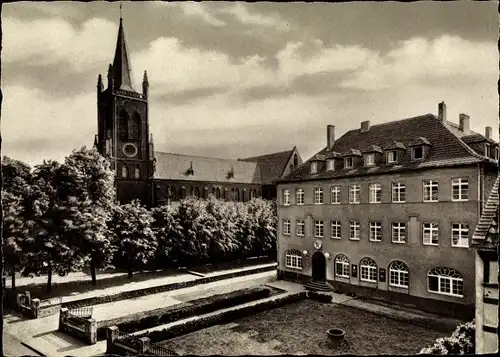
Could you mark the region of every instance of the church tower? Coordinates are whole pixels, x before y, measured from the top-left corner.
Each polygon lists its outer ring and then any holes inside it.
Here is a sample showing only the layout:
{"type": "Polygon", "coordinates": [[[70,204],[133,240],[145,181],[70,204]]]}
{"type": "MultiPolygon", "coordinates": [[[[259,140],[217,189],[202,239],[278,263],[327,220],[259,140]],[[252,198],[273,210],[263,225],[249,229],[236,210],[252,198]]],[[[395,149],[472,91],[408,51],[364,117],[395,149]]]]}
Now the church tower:
{"type": "Polygon", "coordinates": [[[152,180],[154,169],[154,152],[152,136],[149,132],[148,111],[148,91],[149,85],[146,71],[144,74],[141,94],[135,90],[132,79],[130,62],[126,44],[122,16],[120,21],[113,63],[109,65],[106,89],[100,73],[98,77],[97,88],[97,105],[98,133],[94,144],[100,153],[108,158],[115,173],[115,183],[117,194],[117,200],[121,203],[127,203],[134,199],[140,199],[142,204],[151,205],[152,180]]]}

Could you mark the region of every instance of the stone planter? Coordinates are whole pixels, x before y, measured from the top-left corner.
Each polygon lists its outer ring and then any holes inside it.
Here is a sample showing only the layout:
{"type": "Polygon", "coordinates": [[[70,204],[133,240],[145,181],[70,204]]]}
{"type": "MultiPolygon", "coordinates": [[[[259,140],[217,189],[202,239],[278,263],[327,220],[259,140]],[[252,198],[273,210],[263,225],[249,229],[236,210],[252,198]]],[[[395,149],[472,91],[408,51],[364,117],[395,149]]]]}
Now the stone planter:
{"type": "Polygon", "coordinates": [[[337,347],[344,341],[345,331],[341,329],[337,328],[333,328],[326,331],[329,339],[330,345],[330,347],[336,348],[337,347]]]}

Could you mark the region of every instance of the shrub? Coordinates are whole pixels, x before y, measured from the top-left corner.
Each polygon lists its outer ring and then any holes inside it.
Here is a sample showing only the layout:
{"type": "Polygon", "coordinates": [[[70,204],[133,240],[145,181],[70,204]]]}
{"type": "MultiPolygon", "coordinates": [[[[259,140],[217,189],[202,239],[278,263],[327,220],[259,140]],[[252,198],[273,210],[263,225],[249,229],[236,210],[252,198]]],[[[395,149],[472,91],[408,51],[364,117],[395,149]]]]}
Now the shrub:
{"type": "Polygon", "coordinates": [[[225,311],[219,313],[211,316],[207,316],[168,328],[156,331],[148,332],[140,335],[136,335],[137,338],[144,337],[149,337],[152,343],[156,343],[192,332],[218,324],[225,324],[240,318],[256,314],[263,311],[269,310],[302,300],[306,298],[306,292],[302,292],[296,294],[283,296],[272,300],[259,303],[255,305],[243,306],[237,308],[233,310],[225,311]]]}
{"type": "Polygon", "coordinates": [[[332,301],[332,296],[328,294],[325,294],[312,291],[310,291],[307,293],[307,297],[320,302],[329,303],[332,301]]]}
{"type": "Polygon", "coordinates": [[[456,355],[475,354],[475,320],[459,325],[450,337],[438,338],[433,345],[422,349],[419,354],[443,355],[458,354],[456,355]]]}
{"type": "Polygon", "coordinates": [[[194,301],[155,310],[127,316],[127,321],[120,323],[114,323],[113,320],[101,323],[98,329],[98,338],[104,338],[106,327],[112,325],[116,324],[121,332],[130,333],[143,330],[186,318],[211,312],[227,308],[248,302],[268,297],[272,291],[268,288],[259,287],[240,290],[199,299],[194,301]]]}

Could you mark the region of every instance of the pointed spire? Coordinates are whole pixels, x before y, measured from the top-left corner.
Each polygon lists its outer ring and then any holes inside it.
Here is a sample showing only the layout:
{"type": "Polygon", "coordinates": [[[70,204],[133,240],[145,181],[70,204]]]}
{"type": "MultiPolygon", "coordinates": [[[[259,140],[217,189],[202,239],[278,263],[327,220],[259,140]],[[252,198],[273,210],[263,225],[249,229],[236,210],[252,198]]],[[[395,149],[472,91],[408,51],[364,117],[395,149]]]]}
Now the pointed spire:
{"type": "Polygon", "coordinates": [[[98,149],[98,135],[95,135],[94,146],[93,144],[94,149],[98,149]]]}
{"type": "Polygon", "coordinates": [[[102,80],[102,75],[100,74],[99,73],[98,78],[97,85],[98,93],[101,93],[102,92],[104,88],[102,80]]]}
{"type": "Polygon", "coordinates": [[[123,19],[124,18],[120,17],[120,22],[115,53],[112,70],[113,69],[114,84],[117,88],[121,88],[126,90],[130,90],[134,91],[132,86],[131,75],[131,68],[126,44],[125,39],[123,25],[123,19]]]}
{"type": "Polygon", "coordinates": [[[144,71],[143,81],[142,86],[143,90],[143,94],[147,99],[148,93],[149,84],[148,80],[147,73],[148,72],[144,71]]]}

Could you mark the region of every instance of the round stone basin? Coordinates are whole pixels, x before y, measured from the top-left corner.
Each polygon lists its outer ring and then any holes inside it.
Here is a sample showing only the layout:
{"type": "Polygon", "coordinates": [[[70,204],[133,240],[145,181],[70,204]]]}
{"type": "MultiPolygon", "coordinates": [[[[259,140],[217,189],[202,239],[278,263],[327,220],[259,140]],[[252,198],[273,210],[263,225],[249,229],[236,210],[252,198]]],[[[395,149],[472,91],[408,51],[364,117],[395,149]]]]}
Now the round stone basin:
{"type": "Polygon", "coordinates": [[[329,338],[331,347],[338,347],[341,342],[342,341],[343,341],[345,335],[345,331],[341,329],[337,328],[333,328],[326,331],[329,338]]]}

